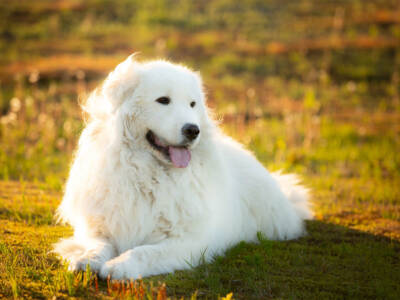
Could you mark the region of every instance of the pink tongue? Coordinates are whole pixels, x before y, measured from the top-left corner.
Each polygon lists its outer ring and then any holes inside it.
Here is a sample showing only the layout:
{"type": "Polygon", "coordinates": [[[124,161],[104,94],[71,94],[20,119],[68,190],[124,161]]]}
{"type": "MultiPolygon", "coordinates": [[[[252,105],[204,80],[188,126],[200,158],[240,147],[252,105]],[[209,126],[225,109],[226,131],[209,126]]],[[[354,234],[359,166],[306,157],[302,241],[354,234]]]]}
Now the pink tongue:
{"type": "Polygon", "coordinates": [[[179,147],[181,148],[170,146],[168,148],[169,155],[172,162],[175,167],[179,168],[183,168],[187,167],[189,163],[191,158],[191,154],[189,150],[185,148],[179,147]]]}

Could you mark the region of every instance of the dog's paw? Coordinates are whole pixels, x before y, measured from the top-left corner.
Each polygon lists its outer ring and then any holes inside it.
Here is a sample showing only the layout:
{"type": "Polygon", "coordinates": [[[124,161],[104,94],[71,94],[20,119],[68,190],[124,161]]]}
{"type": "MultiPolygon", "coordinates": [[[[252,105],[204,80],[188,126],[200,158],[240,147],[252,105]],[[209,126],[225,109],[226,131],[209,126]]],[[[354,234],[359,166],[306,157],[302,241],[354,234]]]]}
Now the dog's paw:
{"type": "Polygon", "coordinates": [[[109,275],[113,279],[138,279],[141,275],[139,266],[135,260],[133,250],[129,250],[117,257],[106,262],[102,267],[99,274],[101,278],[106,279],[109,275]]]}
{"type": "Polygon", "coordinates": [[[88,267],[89,266],[91,271],[97,273],[99,273],[101,269],[104,264],[104,261],[97,257],[83,256],[73,260],[68,260],[68,270],[71,271],[81,271],[79,270],[85,271],[88,267]]]}
{"type": "Polygon", "coordinates": [[[109,257],[110,256],[104,256],[104,253],[102,251],[92,250],[88,250],[82,253],[74,253],[74,255],[70,255],[64,258],[68,264],[68,271],[79,271],[81,270],[85,272],[89,265],[91,272],[99,273],[102,267],[109,257]]]}
{"type": "Polygon", "coordinates": [[[74,238],[70,238],[61,241],[55,245],[55,249],[54,252],[61,256],[64,262],[68,263],[68,271],[75,271],[86,270],[89,264],[91,271],[98,273],[105,262],[114,256],[115,256],[115,250],[113,246],[105,240],[99,239],[88,239],[84,242],[81,240],[75,240],[74,238]]]}

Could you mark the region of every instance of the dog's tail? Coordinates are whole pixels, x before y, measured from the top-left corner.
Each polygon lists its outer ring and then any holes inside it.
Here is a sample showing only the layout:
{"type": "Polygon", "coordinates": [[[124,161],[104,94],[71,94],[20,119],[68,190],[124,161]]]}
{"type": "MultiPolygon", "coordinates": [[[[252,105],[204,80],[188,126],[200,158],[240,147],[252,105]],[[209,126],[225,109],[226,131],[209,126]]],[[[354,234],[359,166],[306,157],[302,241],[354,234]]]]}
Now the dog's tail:
{"type": "Polygon", "coordinates": [[[292,174],[283,174],[279,172],[272,173],[273,178],[277,181],[281,189],[285,195],[293,204],[298,215],[301,219],[305,220],[313,218],[313,214],[311,208],[311,204],[309,200],[309,193],[308,189],[303,186],[299,184],[300,181],[296,175],[292,174]]]}

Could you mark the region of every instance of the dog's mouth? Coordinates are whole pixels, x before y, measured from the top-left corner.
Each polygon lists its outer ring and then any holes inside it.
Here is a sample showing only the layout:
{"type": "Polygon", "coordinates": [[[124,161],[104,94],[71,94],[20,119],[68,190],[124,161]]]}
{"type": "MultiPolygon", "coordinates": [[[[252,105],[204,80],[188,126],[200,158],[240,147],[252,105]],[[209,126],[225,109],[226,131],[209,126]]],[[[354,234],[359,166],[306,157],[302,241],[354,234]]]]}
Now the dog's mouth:
{"type": "Polygon", "coordinates": [[[150,130],[149,130],[146,135],[147,140],[152,147],[154,149],[159,152],[170,161],[171,161],[174,166],[178,168],[183,168],[187,167],[189,163],[191,158],[191,154],[189,150],[186,146],[178,146],[168,145],[162,141],[150,130]]]}

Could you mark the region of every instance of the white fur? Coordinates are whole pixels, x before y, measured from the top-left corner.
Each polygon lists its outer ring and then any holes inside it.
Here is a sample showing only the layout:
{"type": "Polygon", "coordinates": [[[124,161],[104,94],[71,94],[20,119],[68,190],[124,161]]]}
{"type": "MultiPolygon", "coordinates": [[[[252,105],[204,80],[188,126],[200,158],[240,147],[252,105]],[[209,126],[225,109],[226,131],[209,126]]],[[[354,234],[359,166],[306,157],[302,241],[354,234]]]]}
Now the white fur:
{"type": "Polygon", "coordinates": [[[71,270],[85,269],[87,264],[103,278],[109,275],[113,278],[135,278],[186,269],[199,262],[203,254],[208,261],[240,241],[256,242],[258,230],[268,238],[278,240],[293,239],[305,234],[303,220],[313,217],[307,203],[307,191],[298,184],[295,175],[270,174],[252,154],[220,131],[208,112],[205,102],[201,79],[197,74],[182,66],[163,61],[143,63],[136,62],[131,56],[110,73],[102,86],[94,91],[84,107],[90,119],[80,138],[77,152],[69,176],[63,200],[58,211],[60,218],[74,227],[74,236],[56,243],[55,251],[67,261],[71,270]],[[187,168],[176,168],[164,157],[151,147],[145,136],[149,129],[168,144],[174,145],[183,142],[181,128],[186,122],[200,126],[200,135],[190,147],[191,160],[187,168]],[[171,100],[170,105],[162,105],[154,100],[167,95],[171,100]],[[196,101],[196,107],[190,107],[191,101],[196,101]]]}

